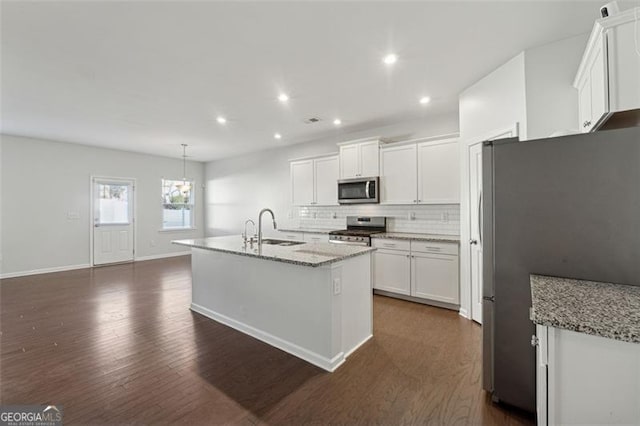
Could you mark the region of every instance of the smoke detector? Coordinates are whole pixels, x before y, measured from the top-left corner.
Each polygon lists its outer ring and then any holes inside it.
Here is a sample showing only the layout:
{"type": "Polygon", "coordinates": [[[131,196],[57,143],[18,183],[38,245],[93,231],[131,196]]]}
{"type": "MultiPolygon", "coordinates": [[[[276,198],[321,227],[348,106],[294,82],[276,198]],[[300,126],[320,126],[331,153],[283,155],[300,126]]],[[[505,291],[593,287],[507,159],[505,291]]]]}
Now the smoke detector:
{"type": "Polygon", "coordinates": [[[317,123],[321,121],[321,119],[317,117],[312,117],[310,118],[305,119],[302,121],[306,124],[313,124],[317,123]]]}

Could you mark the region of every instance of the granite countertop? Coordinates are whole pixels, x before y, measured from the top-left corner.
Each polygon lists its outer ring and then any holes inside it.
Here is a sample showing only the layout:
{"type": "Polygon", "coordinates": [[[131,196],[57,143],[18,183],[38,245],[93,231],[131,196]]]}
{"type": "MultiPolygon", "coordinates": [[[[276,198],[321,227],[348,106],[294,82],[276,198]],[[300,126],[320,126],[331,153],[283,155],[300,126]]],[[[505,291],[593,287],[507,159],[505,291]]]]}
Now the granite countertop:
{"type": "Polygon", "coordinates": [[[460,237],[456,235],[432,234],[408,233],[385,232],[385,233],[372,234],[372,238],[400,239],[423,241],[439,242],[443,242],[460,243],[460,237]]]}
{"type": "Polygon", "coordinates": [[[233,236],[215,237],[195,239],[176,240],[171,243],[185,246],[246,256],[294,264],[302,266],[317,267],[341,261],[348,258],[357,256],[372,252],[376,248],[358,246],[342,245],[326,243],[306,243],[290,246],[281,246],[264,244],[260,247],[256,244],[245,246],[241,236],[233,236]]]}
{"type": "Polygon", "coordinates": [[[302,232],[311,233],[324,234],[328,234],[336,229],[313,228],[284,228],[282,229],[278,229],[279,231],[284,232],[302,232]]]}
{"type": "Polygon", "coordinates": [[[640,343],[640,286],[624,285],[536,275],[531,275],[530,279],[533,305],[531,319],[534,323],[628,342],[640,343]]]}

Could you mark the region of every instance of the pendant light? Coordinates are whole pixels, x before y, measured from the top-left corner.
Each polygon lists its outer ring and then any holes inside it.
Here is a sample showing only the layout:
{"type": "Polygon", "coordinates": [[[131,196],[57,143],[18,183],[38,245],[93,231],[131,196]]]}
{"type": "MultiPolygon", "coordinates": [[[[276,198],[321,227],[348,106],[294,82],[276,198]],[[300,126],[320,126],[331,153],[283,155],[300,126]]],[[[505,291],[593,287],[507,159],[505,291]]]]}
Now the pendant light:
{"type": "Polygon", "coordinates": [[[184,194],[186,194],[191,188],[190,182],[187,182],[186,173],[186,150],[187,144],[181,144],[181,145],[183,149],[183,156],[182,154],[183,162],[183,183],[180,185],[178,185],[178,189],[184,194]]]}

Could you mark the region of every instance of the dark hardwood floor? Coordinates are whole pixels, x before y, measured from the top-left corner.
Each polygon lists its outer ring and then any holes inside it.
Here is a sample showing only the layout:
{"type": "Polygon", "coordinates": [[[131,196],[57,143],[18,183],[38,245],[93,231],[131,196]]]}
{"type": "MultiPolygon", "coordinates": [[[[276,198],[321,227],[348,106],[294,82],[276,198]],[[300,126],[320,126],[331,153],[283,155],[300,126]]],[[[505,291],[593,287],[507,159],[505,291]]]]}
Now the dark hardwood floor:
{"type": "Polygon", "coordinates": [[[0,287],[0,404],[54,404],[63,406],[65,424],[292,424],[533,424],[533,419],[492,404],[481,388],[481,328],[450,311],[378,296],[374,300],[374,337],[351,356],[336,373],[328,373],[277,349],[190,311],[190,257],[168,259],[2,280],[0,287]]]}

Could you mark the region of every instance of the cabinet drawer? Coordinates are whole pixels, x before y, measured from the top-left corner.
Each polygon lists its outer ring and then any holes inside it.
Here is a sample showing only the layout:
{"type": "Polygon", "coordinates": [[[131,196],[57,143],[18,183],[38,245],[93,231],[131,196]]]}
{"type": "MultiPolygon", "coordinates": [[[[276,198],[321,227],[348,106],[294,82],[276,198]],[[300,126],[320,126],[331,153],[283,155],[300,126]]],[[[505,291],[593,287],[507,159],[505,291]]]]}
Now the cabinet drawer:
{"type": "Polygon", "coordinates": [[[395,250],[399,250],[410,251],[410,240],[397,240],[381,238],[372,238],[372,246],[376,248],[388,249],[395,250]]]}
{"type": "Polygon", "coordinates": [[[454,243],[428,242],[430,241],[417,241],[413,240],[415,241],[411,241],[411,251],[416,252],[428,253],[441,254],[454,255],[458,255],[458,245],[454,243]]]}
{"type": "Polygon", "coordinates": [[[327,234],[313,233],[304,233],[304,241],[307,242],[314,242],[318,243],[319,242],[323,242],[328,243],[329,241],[329,235],[327,234]]]}
{"type": "Polygon", "coordinates": [[[303,233],[301,232],[283,232],[281,236],[283,239],[297,241],[303,241],[303,233]]]}

